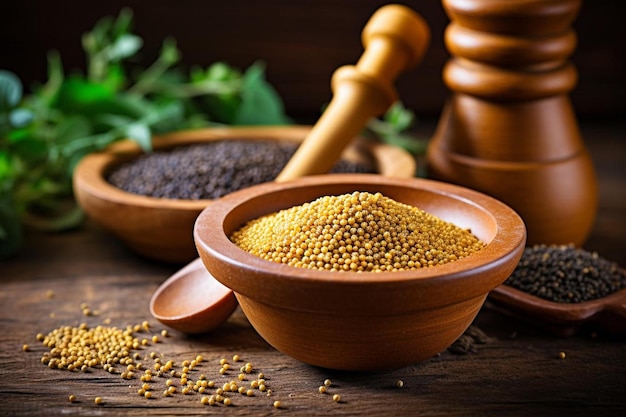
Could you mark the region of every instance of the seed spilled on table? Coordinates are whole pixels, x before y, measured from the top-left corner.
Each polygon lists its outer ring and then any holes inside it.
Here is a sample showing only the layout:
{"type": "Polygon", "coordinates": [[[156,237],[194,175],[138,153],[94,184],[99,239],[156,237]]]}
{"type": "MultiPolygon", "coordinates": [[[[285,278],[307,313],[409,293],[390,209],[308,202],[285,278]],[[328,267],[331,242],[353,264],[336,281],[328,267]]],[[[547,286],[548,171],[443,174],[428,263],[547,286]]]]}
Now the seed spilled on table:
{"type": "MultiPolygon", "coordinates": [[[[262,371],[258,373],[259,378],[249,380],[250,375],[259,370],[249,362],[240,367],[237,379],[232,379],[220,386],[216,381],[208,379],[205,373],[194,375],[206,360],[201,354],[191,359],[182,361],[179,365],[154,351],[139,353],[150,345],[165,342],[155,334],[150,337],[152,330],[148,322],[144,320],[141,324],[129,325],[124,328],[99,325],[90,328],[86,323],[75,326],[62,326],[53,330],[46,335],[39,333],[36,338],[50,351],[44,353],[41,358],[42,363],[52,369],[76,372],[91,372],[101,369],[111,374],[119,374],[123,380],[139,380],[141,384],[137,390],[137,394],[149,400],[156,399],[155,389],[157,384],[164,384],[163,397],[171,397],[179,393],[185,395],[202,394],[200,404],[230,406],[236,401],[232,393],[237,393],[246,397],[254,397],[256,391],[269,397],[271,390],[267,388],[267,382],[262,371]],[[206,396],[211,388],[216,392],[212,395],[206,396]],[[140,337],[139,333],[147,333],[146,337],[140,337]],[[174,378],[180,378],[177,382],[174,378]]],[[[219,377],[228,379],[232,369],[228,360],[222,357],[219,361],[219,377]]],[[[94,401],[97,405],[104,405],[103,396],[97,396],[94,401]]],[[[69,394],[70,402],[77,402],[77,394],[69,394]]],[[[234,354],[233,361],[238,362],[243,360],[240,355],[234,354]]],[[[165,329],[159,333],[164,338],[170,337],[165,329]]]]}

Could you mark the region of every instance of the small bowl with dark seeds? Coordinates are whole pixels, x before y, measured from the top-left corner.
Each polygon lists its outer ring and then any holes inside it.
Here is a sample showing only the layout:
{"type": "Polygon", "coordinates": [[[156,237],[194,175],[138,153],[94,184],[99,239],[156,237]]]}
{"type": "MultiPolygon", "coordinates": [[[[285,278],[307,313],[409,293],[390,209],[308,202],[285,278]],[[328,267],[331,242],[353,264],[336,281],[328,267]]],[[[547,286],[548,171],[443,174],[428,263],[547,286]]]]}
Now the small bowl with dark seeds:
{"type": "Polygon", "coordinates": [[[504,313],[541,327],[556,335],[566,337],[585,331],[591,333],[603,332],[615,336],[626,335],[626,270],[615,263],[604,258],[596,252],[592,252],[571,245],[534,245],[526,248],[518,265],[510,277],[501,285],[492,291],[489,296],[489,305],[504,313]]]}
{"type": "MultiPolygon", "coordinates": [[[[153,138],[153,152],[144,153],[133,141],[123,141],[113,144],[104,151],[91,154],[83,158],[76,168],[74,176],[74,192],[78,203],[89,217],[121,239],[129,248],[148,258],[175,263],[186,263],[197,256],[192,234],[194,222],[201,211],[211,202],[239,189],[274,180],[309,132],[310,126],[235,127],[200,129],[174,133],[153,138]]],[[[400,148],[355,138],[332,170],[333,173],[374,173],[391,177],[413,177],[416,169],[415,160],[410,154],[400,148]]]]}

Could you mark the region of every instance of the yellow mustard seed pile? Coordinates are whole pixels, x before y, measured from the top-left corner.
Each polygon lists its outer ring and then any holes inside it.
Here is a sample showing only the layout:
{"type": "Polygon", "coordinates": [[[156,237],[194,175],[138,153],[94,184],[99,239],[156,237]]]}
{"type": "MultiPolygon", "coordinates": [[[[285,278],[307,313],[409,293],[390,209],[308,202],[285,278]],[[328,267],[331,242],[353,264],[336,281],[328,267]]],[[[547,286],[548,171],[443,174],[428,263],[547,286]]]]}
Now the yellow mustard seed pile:
{"type": "MultiPolygon", "coordinates": [[[[200,404],[230,406],[236,400],[236,396],[254,397],[260,394],[269,397],[273,395],[263,372],[259,372],[257,378],[252,375],[256,368],[248,361],[240,367],[235,380],[231,375],[236,369],[233,363],[244,362],[239,354],[233,355],[232,364],[225,358],[220,358],[217,379],[211,379],[199,369],[206,360],[201,354],[192,359],[176,363],[153,351],[140,353],[135,351],[144,349],[152,343],[161,343],[159,336],[155,335],[150,338],[139,339],[135,334],[150,331],[149,323],[145,320],[142,325],[130,325],[125,328],[109,327],[100,325],[91,328],[84,323],[77,327],[71,326],[62,326],[53,330],[46,335],[38,334],[37,339],[50,350],[42,355],[41,362],[50,368],[59,370],[91,372],[98,367],[111,374],[119,374],[122,379],[137,381],[137,394],[143,398],[153,400],[159,396],[158,391],[163,388],[161,397],[172,397],[176,395],[190,396],[200,394],[200,404]]],[[[68,401],[74,403],[78,401],[76,394],[69,394],[68,401]]],[[[103,397],[97,396],[94,400],[97,405],[105,404],[103,397]]],[[[160,335],[168,338],[167,330],[163,330],[160,335]]],[[[24,344],[23,351],[30,351],[29,345],[24,344]]],[[[275,401],[274,407],[282,407],[280,401],[275,401]]]]}
{"type": "Polygon", "coordinates": [[[458,260],[482,249],[484,245],[470,232],[413,206],[398,202],[379,193],[356,192],[337,196],[325,196],[307,203],[254,219],[231,235],[231,241],[243,249],[266,260],[298,267],[334,271],[376,272],[409,270],[439,265],[458,260]]]}

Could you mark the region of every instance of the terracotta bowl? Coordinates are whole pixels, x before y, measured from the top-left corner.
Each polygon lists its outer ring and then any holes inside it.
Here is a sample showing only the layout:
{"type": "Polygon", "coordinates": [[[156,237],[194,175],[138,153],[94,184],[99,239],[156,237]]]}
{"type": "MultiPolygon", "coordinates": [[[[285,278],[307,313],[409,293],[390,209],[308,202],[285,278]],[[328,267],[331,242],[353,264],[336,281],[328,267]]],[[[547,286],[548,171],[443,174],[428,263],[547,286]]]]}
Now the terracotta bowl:
{"type": "MultiPolygon", "coordinates": [[[[214,200],[183,200],[156,198],[126,192],[110,184],[104,176],[116,166],[141,155],[143,151],[132,141],[123,141],[113,145],[102,152],[90,154],[81,160],[74,173],[74,191],[77,201],[89,217],[116,235],[132,249],[143,256],[162,261],[177,263],[187,262],[197,256],[192,235],[194,222],[199,213],[214,200]]],[[[301,142],[310,130],[310,126],[286,126],[280,127],[217,128],[187,131],[156,137],[153,142],[153,147],[160,150],[202,142],[229,139],[251,139],[301,142]]],[[[344,159],[370,161],[380,175],[406,177],[414,176],[416,166],[413,157],[402,149],[385,145],[357,141],[343,153],[344,159]]]]}
{"type": "Polygon", "coordinates": [[[489,305],[499,311],[542,328],[558,336],[567,337],[572,336],[583,331],[600,331],[616,336],[626,336],[626,288],[598,299],[577,303],[562,303],[546,300],[503,284],[492,291],[489,296],[489,305]]]}
{"type": "Polygon", "coordinates": [[[523,252],[527,232],[521,218],[506,205],[486,195],[458,186],[418,178],[402,179],[363,174],[309,176],[286,183],[267,183],[229,194],[205,209],[197,219],[194,231],[196,246],[206,268],[220,282],[233,290],[244,313],[261,336],[278,350],[306,363],[327,368],[350,370],[369,370],[400,367],[429,358],[447,348],[469,327],[491,290],[502,283],[513,271],[523,252]],[[229,235],[251,219],[310,201],[322,196],[349,193],[359,190],[380,193],[395,200],[419,207],[445,220],[472,231],[486,245],[481,251],[451,263],[414,271],[367,273],[310,270],[266,261],[241,249],[229,240],[229,235]]]}

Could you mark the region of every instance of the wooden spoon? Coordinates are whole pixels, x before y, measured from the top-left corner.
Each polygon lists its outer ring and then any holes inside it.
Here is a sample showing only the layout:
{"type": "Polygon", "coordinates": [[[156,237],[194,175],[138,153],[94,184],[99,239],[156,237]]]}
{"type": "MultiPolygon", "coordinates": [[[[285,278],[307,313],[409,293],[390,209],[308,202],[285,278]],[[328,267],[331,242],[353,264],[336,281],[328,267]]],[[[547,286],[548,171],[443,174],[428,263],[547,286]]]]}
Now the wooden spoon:
{"type": "MultiPolygon", "coordinates": [[[[336,70],[331,81],[333,97],[328,107],[276,179],[279,183],[305,176],[329,172],[351,140],[359,134],[371,118],[383,114],[398,98],[392,83],[401,72],[416,65],[421,61],[430,40],[430,31],[424,19],[409,8],[399,5],[388,5],[376,10],[362,31],[362,41],[365,49],[356,66],[343,66],[336,70]]],[[[150,310],[153,316],[166,325],[186,333],[201,333],[209,331],[218,326],[230,316],[238,305],[232,291],[217,281],[204,267],[200,259],[196,259],[166,280],[154,294],[150,302],[150,310]]]]}

